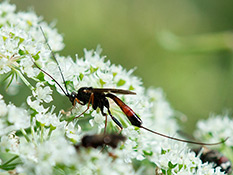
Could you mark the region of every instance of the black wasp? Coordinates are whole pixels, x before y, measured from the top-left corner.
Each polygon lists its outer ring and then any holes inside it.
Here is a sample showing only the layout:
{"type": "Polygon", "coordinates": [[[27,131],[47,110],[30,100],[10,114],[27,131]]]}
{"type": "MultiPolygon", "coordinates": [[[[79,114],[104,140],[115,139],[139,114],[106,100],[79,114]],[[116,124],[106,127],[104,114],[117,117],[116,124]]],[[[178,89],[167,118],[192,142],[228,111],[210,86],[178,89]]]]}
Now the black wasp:
{"type": "Polygon", "coordinates": [[[113,148],[116,148],[119,143],[125,141],[126,139],[126,137],[122,135],[116,134],[97,134],[93,135],[87,135],[83,136],[81,140],[81,144],[79,145],[75,145],[76,149],[79,149],[80,146],[87,148],[89,147],[96,148],[101,147],[105,147],[107,145],[113,148]]]}
{"type": "Polygon", "coordinates": [[[179,141],[193,144],[206,145],[214,145],[223,143],[224,141],[228,139],[228,138],[221,142],[215,143],[205,143],[185,140],[172,137],[165,135],[149,129],[143,126],[142,125],[142,121],[135,112],[120,99],[114,94],[134,95],[137,94],[133,92],[128,90],[109,88],[100,88],[86,87],[82,87],[76,92],[69,93],[67,89],[66,83],[59,64],[48,42],[44,32],[43,32],[42,28],[40,28],[45,39],[47,45],[51,52],[52,56],[56,62],[58,66],[65,87],[65,91],[62,87],[52,76],[42,69],[33,61],[34,65],[44,73],[50,77],[60,88],[63,92],[69,99],[73,106],[75,106],[77,102],[81,105],[87,105],[87,106],[86,110],[76,117],[74,118],[77,118],[84,114],[89,108],[91,104],[93,106],[92,107],[95,111],[98,107],[99,108],[102,114],[102,115],[106,117],[105,124],[104,133],[106,132],[107,120],[107,116],[108,114],[110,115],[112,119],[122,131],[123,127],[122,124],[113,116],[110,110],[110,106],[109,103],[108,98],[112,99],[121,109],[123,112],[127,117],[131,124],[137,127],[142,128],[152,133],[171,139],[179,141]],[[104,113],[104,108],[106,108],[108,113],[104,113]]]}

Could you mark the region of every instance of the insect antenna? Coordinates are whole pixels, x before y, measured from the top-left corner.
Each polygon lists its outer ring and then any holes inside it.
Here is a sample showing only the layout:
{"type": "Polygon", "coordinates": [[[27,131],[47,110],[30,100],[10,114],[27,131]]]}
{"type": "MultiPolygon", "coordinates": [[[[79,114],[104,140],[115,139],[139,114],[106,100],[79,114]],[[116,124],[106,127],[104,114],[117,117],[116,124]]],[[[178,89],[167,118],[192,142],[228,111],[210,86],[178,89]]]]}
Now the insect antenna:
{"type": "Polygon", "coordinates": [[[48,43],[48,41],[47,37],[46,37],[44,32],[41,26],[40,25],[40,29],[45,39],[45,41],[48,47],[51,52],[52,56],[57,64],[58,68],[60,72],[60,74],[62,78],[65,88],[65,90],[64,90],[58,82],[50,75],[46,72],[40,68],[39,67],[34,61],[34,63],[36,66],[37,67],[44,73],[49,76],[49,77],[55,81],[55,82],[60,88],[64,93],[66,96],[70,96],[69,92],[68,91],[67,86],[65,82],[65,79],[62,72],[59,64],[55,56],[55,55],[50,46],[48,43]],[[66,92],[64,91],[66,90],[66,92]]]}
{"type": "Polygon", "coordinates": [[[32,61],[37,68],[41,71],[47,75],[53,80],[54,80],[54,81],[60,88],[66,96],[69,96],[69,92],[68,95],[66,92],[58,82],[49,74],[38,66],[34,61],[32,56],[30,54],[32,61]]]}

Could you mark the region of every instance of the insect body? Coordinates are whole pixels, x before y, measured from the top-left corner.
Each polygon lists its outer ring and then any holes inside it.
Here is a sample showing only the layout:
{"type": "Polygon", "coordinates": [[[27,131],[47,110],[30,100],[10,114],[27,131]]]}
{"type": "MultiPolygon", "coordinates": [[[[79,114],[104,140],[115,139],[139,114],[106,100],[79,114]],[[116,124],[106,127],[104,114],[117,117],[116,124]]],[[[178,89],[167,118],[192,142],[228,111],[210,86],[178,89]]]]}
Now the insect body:
{"type": "Polygon", "coordinates": [[[195,149],[192,150],[198,155],[200,155],[200,159],[204,162],[203,163],[207,162],[209,163],[213,163],[215,168],[219,166],[221,171],[227,173],[227,174],[231,174],[232,170],[232,165],[229,159],[216,150],[211,150],[204,147],[203,148],[195,149]]]}
{"type": "Polygon", "coordinates": [[[103,111],[105,106],[105,108],[107,108],[108,113],[116,124],[121,128],[119,129],[123,129],[123,128],[120,122],[111,114],[109,102],[107,98],[111,98],[122,110],[128,118],[132,125],[140,127],[142,123],[141,119],[138,117],[136,113],[121,100],[116,96],[111,93],[126,94],[134,94],[136,93],[126,90],[119,89],[103,88],[81,87],[78,91],[78,93],[72,92],[70,97],[69,98],[73,105],[77,102],[82,105],[84,105],[88,104],[87,108],[83,113],[76,117],[76,118],[83,114],[84,113],[89,109],[89,105],[92,104],[93,109],[95,110],[98,108],[100,108],[102,115],[107,117],[107,114],[103,111]]]}
{"type": "Polygon", "coordinates": [[[129,120],[131,124],[137,127],[142,128],[152,133],[171,139],[183,142],[202,145],[214,145],[222,143],[223,142],[213,143],[206,143],[190,141],[176,138],[165,135],[154,131],[142,126],[142,121],[134,111],[120,99],[115,95],[113,94],[118,94],[133,95],[137,94],[133,92],[128,90],[109,88],[103,88],[83,87],[81,88],[76,92],[69,93],[66,86],[65,80],[58,62],[48,43],[42,28],[41,29],[41,30],[48,46],[51,51],[53,57],[57,64],[63,80],[63,82],[65,86],[65,91],[62,87],[52,76],[42,69],[33,61],[34,65],[44,73],[50,77],[61,89],[64,93],[69,99],[71,101],[72,105],[76,105],[76,103],[78,103],[82,105],[87,105],[87,108],[79,115],[74,118],[76,118],[80,117],[82,115],[89,109],[90,105],[92,105],[92,107],[95,111],[98,107],[99,108],[102,114],[102,115],[106,117],[105,124],[104,133],[106,132],[107,120],[107,115],[108,114],[104,113],[104,108],[106,108],[108,113],[116,124],[122,131],[123,127],[122,124],[113,116],[110,110],[110,106],[109,103],[108,98],[112,99],[121,109],[125,115],[126,115],[129,120]]]}
{"type": "Polygon", "coordinates": [[[116,134],[97,134],[95,135],[86,135],[82,138],[81,143],[80,145],[75,145],[76,149],[79,149],[80,146],[87,148],[90,147],[95,148],[99,147],[103,147],[107,145],[113,148],[116,148],[119,142],[122,142],[126,140],[126,137],[122,135],[116,134]]]}

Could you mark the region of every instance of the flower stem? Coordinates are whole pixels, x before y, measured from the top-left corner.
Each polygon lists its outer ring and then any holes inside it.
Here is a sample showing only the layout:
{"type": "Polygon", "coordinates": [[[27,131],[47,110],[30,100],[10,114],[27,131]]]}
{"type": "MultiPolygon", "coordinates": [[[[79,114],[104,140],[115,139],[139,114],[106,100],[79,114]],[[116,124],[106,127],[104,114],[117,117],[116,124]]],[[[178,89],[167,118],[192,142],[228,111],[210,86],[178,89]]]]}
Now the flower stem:
{"type": "Polygon", "coordinates": [[[21,72],[16,69],[13,70],[19,75],[19,76],[22,80],[30,89],[30,90],[34,90],[34,88],[27,80],[22,74],[21,72]]]}
{"type": "Polygon", "coordinates": [[[49,132],[48,135],[48,139],[49,139],[52,133],[52,131],[56,129],[56,127],[50,126],[49,132]]]}
{"type": "Polygon", "coordinates": [[[31,133],[32,137],[32,141],[35,145],[35,133],[34,128],[35,127],[31,126],[31,133]]]}
{"type": "Polygon", "coordinates": [[[41,125],[41,129],[40,142],[43,143],[43,139],[44,129],[44,125],[41,125]]]}
{"type": "Polygon", "coordinates": [[[22,133],[27,141],[28,142],[30,142],[30,138],[28,136],[26,132],[22,127],[21,129],[20,129],[22,133]]]}
{"type": "Polygon", "coordinates": [[[13,157],[2,165],[1,164],[1,168],[5,167],[6,166],[13,161],[19,157],[20,156],[16,155],[13,157]]]}

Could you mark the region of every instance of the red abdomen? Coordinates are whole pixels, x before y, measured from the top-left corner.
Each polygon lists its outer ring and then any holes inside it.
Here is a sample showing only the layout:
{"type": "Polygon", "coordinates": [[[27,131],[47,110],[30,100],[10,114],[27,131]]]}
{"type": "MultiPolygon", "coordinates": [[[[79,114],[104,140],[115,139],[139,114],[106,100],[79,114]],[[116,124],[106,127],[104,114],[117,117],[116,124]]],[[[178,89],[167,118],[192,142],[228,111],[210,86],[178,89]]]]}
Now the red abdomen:
{"type": "Polygon", "coordinates": [[[142,121],[141,120],[134,111],[121,100],[116,96],[112,94],[106,94],[106,97],[109,97],[114,100],[114,101],[121,109],[125,114],[131,123],[133,125],[139,127],[142,125],[142,121]]]}

